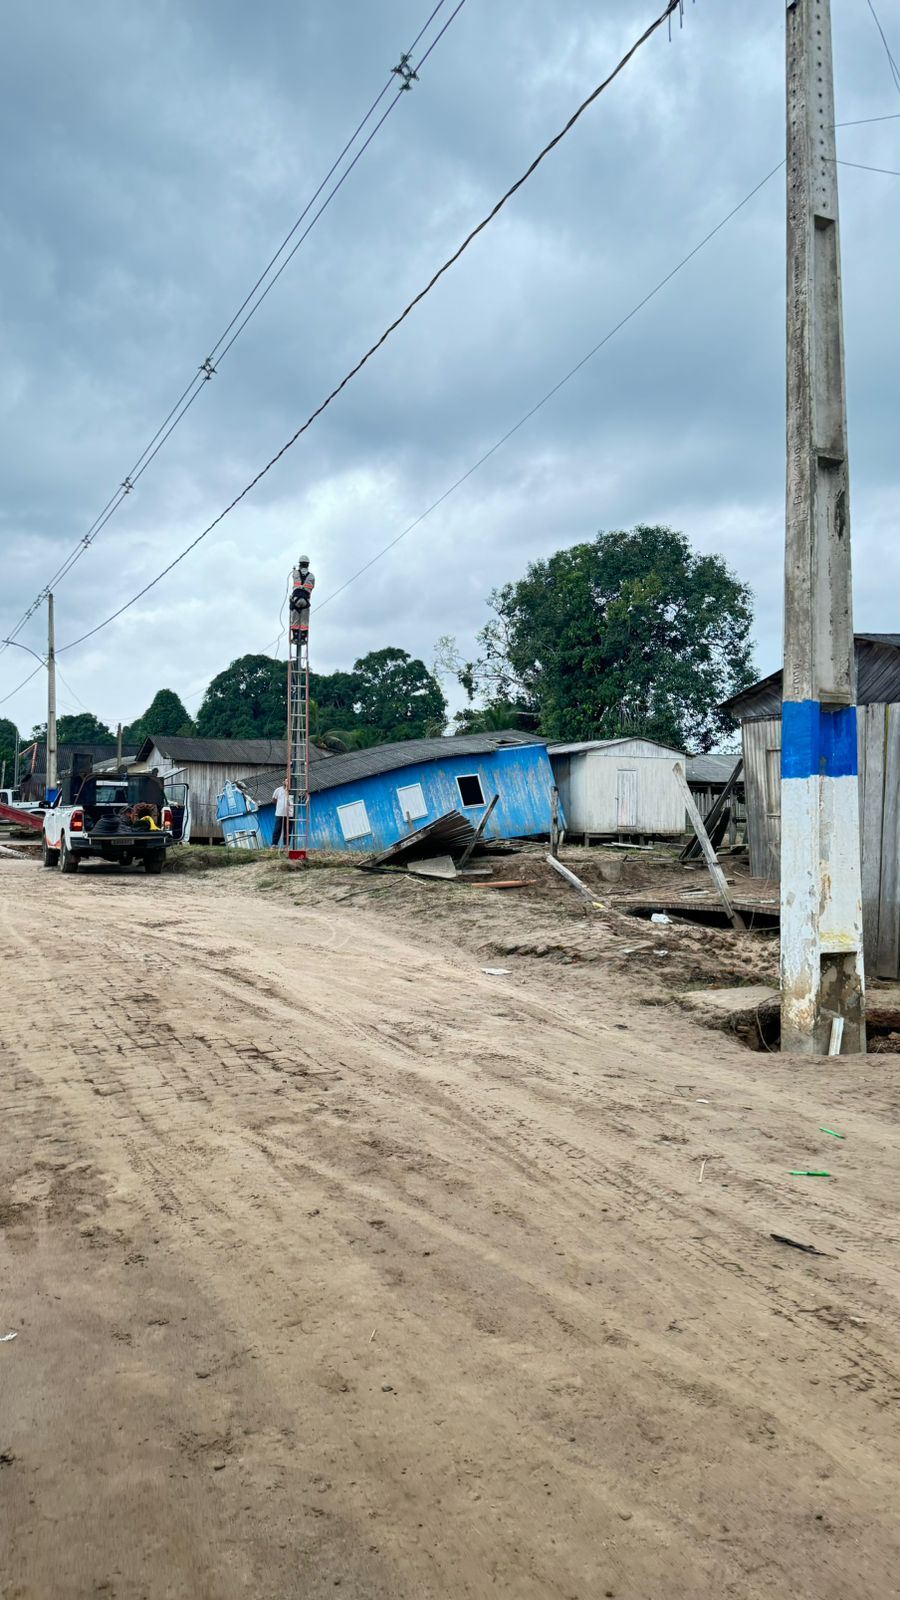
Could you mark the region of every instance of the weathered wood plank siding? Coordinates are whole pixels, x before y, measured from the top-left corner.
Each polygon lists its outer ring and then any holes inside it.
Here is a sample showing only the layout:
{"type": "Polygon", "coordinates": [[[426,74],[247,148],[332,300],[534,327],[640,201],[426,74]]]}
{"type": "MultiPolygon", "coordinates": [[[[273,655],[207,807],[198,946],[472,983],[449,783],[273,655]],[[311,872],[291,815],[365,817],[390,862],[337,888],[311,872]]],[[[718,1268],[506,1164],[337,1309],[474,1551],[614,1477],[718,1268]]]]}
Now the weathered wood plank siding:
{"type": "Polygon", "coordinates": [[[193,840],[217,840],[223,838],[221,823],[217,819],[218,798],[224,790],[226,782],[243,779],[258,769],[248,762],[206,762],[176,761],[166,758],[155,748],[148,763],[151,767],[155,766],[163,777],[176,770],[190,786],[191,836],[193,840]]]}
{"type": "Polygon", "coordinates": [[[887,708],[883,705],[873,704],[858,709],[858,735],[860,790],[861,848],[864,948],[869,966],[873,971],[873,955],[877,966],[878,933],[883,849],[883,824],[885,777],[885,739],[887,708]]]}
{"type": "Polygon", "coordinates": [[[603,747],[568,753],[550,751],[569,834],[614,835],[621,830],[619,813],[620,773],[635,774],[636,798],[633,823],[625,831],[646,835],[677,836],[685,831],[685,812],[681,793],[673,773],[673,762],[686,760],[683,753],[662,751],[637,739],[628,739],[603,747]]]}
{"type": "Polygon", "coordinates": [[[780,789],[781,716],[745,723],[742,730],[744,763],[744,778],[751,874],[756,877],[778,881],[780,877],[780,844],[781,840],[780,789]]]}
{"type": "Polygon", "coordinates": [[[882,820],[880,889],[878,911],[878,934],[875,970],[879,976],[896,977],[900,968],[900,840],[898,833],[900,826],[900,705],[894,704],[885,708],[884,765],[884,795],[882,820]]]}

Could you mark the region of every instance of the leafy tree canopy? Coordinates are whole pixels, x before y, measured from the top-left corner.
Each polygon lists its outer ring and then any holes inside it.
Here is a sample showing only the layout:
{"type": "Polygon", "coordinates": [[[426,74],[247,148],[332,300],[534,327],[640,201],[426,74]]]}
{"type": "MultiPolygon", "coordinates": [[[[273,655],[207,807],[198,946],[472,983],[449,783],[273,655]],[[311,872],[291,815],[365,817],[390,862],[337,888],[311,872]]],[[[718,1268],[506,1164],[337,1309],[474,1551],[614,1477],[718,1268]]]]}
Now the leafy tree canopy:
{"type": "MultiPolygon", "coordinates": [[[[59,716],[57,720],[57,741],[59,745],[72,744],[115,746],[116,741],[113,732],[95,716],[88,712],[59,716]]],[[[33,728],[31,738],[46,740],[46,722],[33,728]]]]}
{"type": "Polygon", "coordinates": [[[447,712],[446,702],[438,681],[422,661],[395,647],[387,647],[368,654],[354,662],[354,673],[357,678],[357,707],[361,724],[378,731],[381,743],[443,734],[447,712]]]}
{"type": "Polygon", "coordinates": [[[2,770],[2,762],[6,762],[6,772],[5,785],[11,788],[13,780],[16,745],[18,735],[16,726],[10,719],[0,718],[0,770],[2,770]]]}
{"type": "Polygon", "coordinates": [[[469,706],[454,714],[455,731],[460,734],[469,734],[510,730],[526,733],[535,731],[538,724],[538,716],[534,710],[505,701],[496,701],[481,707],[469,706]]]}
{"type": "MultiPolygon", "coordinates": [[[[446,704],[440,686],[423,662],[409,656],[406,651],[390,647],[358,659],[352,670],[310,675],[312,736],[332,749],[348,749],[442,732],[446,716],[446,704]]],[[[196,734],[211,737],[284,737],[286,729],[287,664],[264,656],[250,655],[238,659],[211,682],[197,716],[196,734]]]]}
{"type": "Polygon", "coordinates": [[[541,731],[552,738],[587,739],[638,733],[682,747],[708,751],[734,726],[718,710],[719,704],[753,680],[751,590],[737,579],[720,556],[695,554],[683,533],[661,526],[638,525],[631,530],[606,532],[529,566],[525,577],[494,592],[489,600],[495,615],[479,636],[481,659],[462,668],[457,675],[471,694],[478,686],[491,703],[508,701],[538,712],[541,731]]]}
{"type": "Polygon", "coordinates": [[[286,734],[287,663],[264,655],[249,654],[235,660],[212,680],[207,689],[196,720],[197,736],[225,738],[284,738],[286,734]]]}
{"type": "Polygon", "coordinates": [[[194,732],[194,724],[178,695],[170,689],[162,689],[156,693],[148,709],[124,731],[125,744],[138,745],[146,738],[153,735],[170,736],[190,734],[194,732]]]}

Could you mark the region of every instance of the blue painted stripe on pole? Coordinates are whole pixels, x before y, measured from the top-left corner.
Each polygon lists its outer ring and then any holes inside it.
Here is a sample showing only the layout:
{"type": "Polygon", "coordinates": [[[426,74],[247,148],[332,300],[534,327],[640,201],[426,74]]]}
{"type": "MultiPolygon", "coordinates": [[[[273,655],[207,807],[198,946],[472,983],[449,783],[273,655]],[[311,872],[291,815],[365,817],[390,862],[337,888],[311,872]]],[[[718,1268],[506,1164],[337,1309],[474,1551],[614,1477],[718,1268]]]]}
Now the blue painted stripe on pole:
{"type": "Polygon", "coordinates": [[[781,770],[783,778],[807,778],[815,776],[839,777],[856,775],[858,770],[856,706],[830,708],[813,701],[794,702],[784,701],[782,709],[782,751],[781,770]]]}

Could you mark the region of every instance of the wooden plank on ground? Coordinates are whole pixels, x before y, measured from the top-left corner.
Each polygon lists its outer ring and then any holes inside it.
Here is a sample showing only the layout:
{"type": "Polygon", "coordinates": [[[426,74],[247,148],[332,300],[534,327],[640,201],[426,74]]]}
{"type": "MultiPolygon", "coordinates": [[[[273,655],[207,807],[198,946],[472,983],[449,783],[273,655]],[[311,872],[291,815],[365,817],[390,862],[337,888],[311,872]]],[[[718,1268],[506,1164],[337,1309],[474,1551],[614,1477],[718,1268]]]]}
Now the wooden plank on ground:
{"type": "Polygon", "coordinates": [[[900,708],[888,704],[886,711],[885,766],[880,893],[876,972],[881,977],[896,977],[900,968],[900,708]]]}
{"type": "Polygon", "coordinates": [[[734,928],[745,932],[746,924],[731,900],[725,878],[686,780],[684,769],[681,763],[677,762],[672,766],[678,784],[682,791],[687,813],[698,839],[712,879],[718,894],[734,928]]]}
{"type": "Polygon", "coordinates": [[[549,866],[575,889],[579,894],[591,907],[600,904],[595,895],[573,872],[562,864],[552,855],[548,854],[545,858],[549,866]]]}

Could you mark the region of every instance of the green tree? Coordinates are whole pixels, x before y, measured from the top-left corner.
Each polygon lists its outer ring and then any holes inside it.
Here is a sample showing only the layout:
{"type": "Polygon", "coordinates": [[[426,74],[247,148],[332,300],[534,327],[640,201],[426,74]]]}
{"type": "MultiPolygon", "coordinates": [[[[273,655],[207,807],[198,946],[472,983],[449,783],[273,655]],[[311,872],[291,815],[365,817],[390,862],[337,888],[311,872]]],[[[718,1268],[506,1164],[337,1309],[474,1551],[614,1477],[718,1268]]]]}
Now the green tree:
{"type": "Polygon", "coordinates": [[[287,663],[264,655],[250,654],[237,659],[213,679],[207,689],[196,720],[196,733],[203,737],[236,738],[284,738],[286,734],[287,663]]]}
{"type": "Polygon", "coordinates": [[[6,787],[12,787],[15,763],[15,754],[18,735],[16,726],[10,719],[0,718],[0,772],[5,761],[6,767],[6,777],[4,781],[6,787]]]}
{"type": "Polygon", "coordinates": [[[357,707],[360,724],[377,731],[382,742],[438,735],[443,732],[446,720],[447,706],[440,684],[422,661],[395,647],[387,647],[368,654],[354,662],[354,674],[358,677],[357,707]]]}
{"type": "Polygon", "coordinates": [[[351,733],[360,730],[360,720],[357,708],[359,689],[358,674],[346,671],[336,671],[329,674],[310,673],[311,715],[311,728],[313,735],[327,747],[347,749],[353,747],[348,741],[351,733]]]}
{"type": "Polygon", "coordinates": [[[178,695],[170,689],[161,689],[156,694],[147,710],[124,731],[126,744],[138,745],[146,738],[153,735],[172,736],[194,733],[194,724],[178,695]]]}
{"type": "Polygon", "coordinates": [[[538,714],[532,709],[512,704],[507,701],[496,701],[481,707],[469,706],[456,713],[453,719],[456,731],[461,734],[492,732],[510,730],[527,733],[535,731],[538,724],[538,714]]]}
{"type": "Polygon", "coordinates": [[[482,657],[457,674],[471,694],[477,687],[492,704],[503,700],[537,711],[542,732],[552,738],[585,739],[638,733],[682,747],[710,750],[734,725],[718,711],[719,704],[753,680],[751,590],[738,581],[720,556],[695,554],[683,534],[663,526],[639,525],[629,531],[610,531],[531,565],[524,578],[493,593],[489,600],[495,615],[479,635],[482,657]]]}
{"type": "MultiPolygon", "coordinates": [[[[399,649],[388,647],[357,660],[352,671],[338,671],[328,674],[310,673],[310,724],[312,737],[329,749],[354,749],[389,741],[441,733],[445,724],[446,704],[439,684],[423,663],[399,649]]],[[[266,656],[248,655],[237,660],[210,682],[197,716],[196,734],[211,737],[284,737],[286,729],[287,664],[266,656]]]]}
{"type": "MultiPolygon", "coordinates": [[[[60,716],[57,720],[57,738],[58,744],[115,746],[116,741],[113,732],[89,711],[77,714],[60,716]]],[[[32,738],[46,740],[46,722],[32,729],[32,738]]]]}

